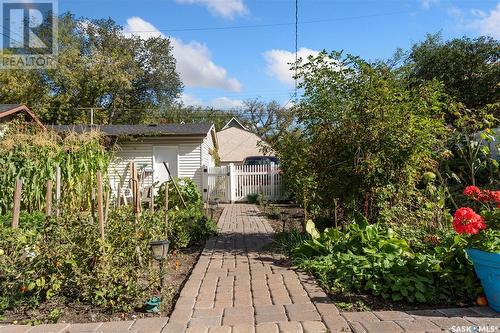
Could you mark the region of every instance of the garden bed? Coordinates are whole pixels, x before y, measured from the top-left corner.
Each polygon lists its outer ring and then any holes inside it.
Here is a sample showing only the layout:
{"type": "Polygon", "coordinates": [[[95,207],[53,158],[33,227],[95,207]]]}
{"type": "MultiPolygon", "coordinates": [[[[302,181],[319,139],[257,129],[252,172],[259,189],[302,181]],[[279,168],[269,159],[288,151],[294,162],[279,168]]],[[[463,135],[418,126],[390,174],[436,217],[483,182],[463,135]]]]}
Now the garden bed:
{"type": "MultiPolygon", "coordinates": [[[[203,249],[202,245],[196,245],[182,249],[176,249],[170,253],[165,268],[164,287],[162,293],[163,301],[161,305],[161,311],[157,313],[147,313],[142,308],[137,308],[127,312],[111,311],[107,311],[101,307],[75,302],[68,302],[61,298],[55,298],[41,304],[35,308],[27,306],[20,306],[16,309],[5,311],[0,317],[0,324],[4,323],[13,324],[34,324],[64,322],[80,323],[131,320],[139,318],[164,316],[168,316],[171,312],[180,293],[191,272],[198,260],[199,256],[203,249]]],[[[218,221],[223,209],[220,208],[213,211],[213,217],[214,221],[218,221]]],[[[151,296],[157,296],[158,292],[154,288],[150,288],[151,296]]],[[[158,272],[158,265],[155,261],[154,266],[154,271],[158,272]]]]}
{"type": "Polygon", "coordinates": [[[176,300],[185,282],[189,276],[203,248],[202,246],[194,246],[189,248],[176,250],[170,254],[166,266],[166,273],[164,284],[162,308],[161,312],[154,314],[144,312],[139,309],[129,312],[107,312],[100,308],[91,305],[78,303],[65,303],[54,300],[44,303],[38,309],[32,309],[20,307],[15,310],[6,311],[0,318],[0,323],[19,323],[38,324],[48,322],[66,322],[79,323],[126,320],[132,320],[138,318],[160,316],[168,316],[172,310],[176,300]]]}
{"type": "MultiPolygon", "coordinates": [[[[463,307],[474,305],[472,302],[467,303],[463,302],[459,302],[451,304],[447,303],[436,304],[418,303],[413,303],[402,301],[393,301],[360,292],[340,292],[329,290],[323,284],[322,287],[336,305],[342,311],[386,311],[395,310],[400,311],[423,310],[440,308],[463,307]]],[[[304,224],[304,216],[303,209],[289,204],[274,204],[276,205],[259,206],[263,216],[267,217],[270,224],[276,233],[287,233],[293,231],[298,231],[305,235],[304,224]]],[[[294,266],[290,257],[283,261],[285,265],[294,266]]],[[[280,250],[276,246],[274,250],[280,250]]],[[[317,284],[321,285],[319,279],[317,284]]]]}

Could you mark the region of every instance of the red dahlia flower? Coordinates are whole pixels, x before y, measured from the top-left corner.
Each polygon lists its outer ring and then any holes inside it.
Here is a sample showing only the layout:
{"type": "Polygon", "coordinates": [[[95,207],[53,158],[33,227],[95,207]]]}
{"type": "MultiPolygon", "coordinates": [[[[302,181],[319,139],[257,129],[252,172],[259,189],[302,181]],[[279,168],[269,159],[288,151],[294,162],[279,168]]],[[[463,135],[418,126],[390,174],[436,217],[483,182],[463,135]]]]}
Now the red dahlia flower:
{"type": "Polygon", "coordinates": [[[474,212],[471,208],[467,207],[462,207],[457,210],[454,215],[453,224],[455,231],[460,234],[464,233],[471,234],[477,234],[481,230],[487,228],[483,218],[478,214],[474,212]]]}

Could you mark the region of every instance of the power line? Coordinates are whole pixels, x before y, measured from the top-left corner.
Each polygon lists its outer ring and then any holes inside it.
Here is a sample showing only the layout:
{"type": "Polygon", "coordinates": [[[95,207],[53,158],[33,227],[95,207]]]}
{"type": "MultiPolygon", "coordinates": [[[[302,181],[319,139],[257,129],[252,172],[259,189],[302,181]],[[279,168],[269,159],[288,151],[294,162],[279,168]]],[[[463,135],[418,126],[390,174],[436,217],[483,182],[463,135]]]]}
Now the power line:
{"type": "Polygon", "coordinates": [[[399,11],[355,16],[332,18],[312,20],[299,21],[287,22],[281,22],[264,24],[242,25],[227,26],[215,27],[202,27],[180,28],[167,28],[152,30],[137,30],[131,31],[132,35],[134,33],[159,32],[178,32],[201,31],[235,30],[240,29],[265,28],[271,27],[286,26],[302,25],[331,22],[361,19],[395,15],[399,14],[410,13],[416,12],[414,10],[410,11],[408,10],[406,11],[399,11]]]}

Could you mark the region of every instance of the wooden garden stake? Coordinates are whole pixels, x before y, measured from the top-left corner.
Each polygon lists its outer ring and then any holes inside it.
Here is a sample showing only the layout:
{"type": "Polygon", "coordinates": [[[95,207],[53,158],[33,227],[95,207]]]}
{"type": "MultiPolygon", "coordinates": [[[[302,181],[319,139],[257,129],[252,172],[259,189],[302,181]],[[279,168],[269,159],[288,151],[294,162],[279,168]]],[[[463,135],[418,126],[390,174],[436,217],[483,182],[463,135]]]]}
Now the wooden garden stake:
{"type": "Polygon", "coordinates": [[[18,228],[19,224],[20,208],[21,201],[22,185],[22,180],[20,179],[16,179],[15,186],[14,196],[13,201],[13,213],[12,224],[12,228],[18,228]]]}
{"type": "MultiPolygon", "coordinates": [[[[119,183],[117,187],[117,191],[116,206],[118,208],[120,208],[121,204],[121,196],[122,192],[121,183],[119,183]]],[[[125,203],[126,205],[126,202],[125,203]]]]}
{"type": "Polygon", "coordinates": [[[52,190],[53,184],[51,180],[49,180],[47,181],[46,192],[46,196],[45,215],[47,216],[51,216],[52,212],[52,190]]]}
{"type": "MultiPolygon", "coordinates": [[[[130,178],[132,190],[134,210],[135,214],[135,220],[134,220],[136,232],[137,232],[137,225],[139,221],[139,214],[138,195],[138,186],[137,171],[135,162],[131,161],[133,162],[130,162],[130,178]]],[[[142,257],[139,245],[136,246],[136,251],[138,258],[138,262],[141,267],[143,263],[142,258],[142,257]]]]}
{"type": "Polygon", "coordinates": [[[107,224],[109,209],[110,193],[111,192],[107,189],[105,193],[105,199],[104,216],[104,225],[106,225],[107,224]]]}
{"type": "Polygon", "coordinates": [[[151,202],[150,200],[150,207],[151,211],[155,212],[154,211],[154,186],[151,186],[150,189],[151,192],[150,193],[151,197],[150,198],[151,202]]]}
{"type": "Polygon", "coordinates": [[[177,184],[176,180],[173,178],[167,163],[165,162],[163,162],[163,164],[166,169],[170,179],[171,179],[177,192],[178,193],[180,198],[182,202],[184,207],[187,208],[187,205],[177,184]]]}
{"type": "Polygon", "coordinates": [[[165,203],[164,201],[165,209],[165,220],[166,230],[167,240],[168,238],[168,231],[169,225],[168,214],[169,202],[168,204],[169,197],[168,199],[169,193],[169,186],[168,182],[169,181],[165,182],[165,203]]]}
{"type": "Polygon", "coordinates": [[[61,169],[58,165],[58,167],[56,167],[56,216],[59,217],[60,213],[60,209],[61,189],[61,169]]]}
{"type": "Polygon", "coordinates": [[[135,201],[136,203],[135,197],[135,193],[136,183],[134,182],[135,176],[134,178],[134,173],[135,165],[133,161],[132,160],[129,164],[129,170],[130,174],[129,177],[130,185],[132,192],[132,205],[134,205],[134,213],[135,211],[135,201]]]}
{"type": "Polygon", "coordinates": [[[103,238],[104,240],[104,223],[103,202],[103,192],[102,175],[100,171],[98,171],[97,174],[97,196],[98,218],[99,228],[102,240],[103,238]]]}
{"type": "Polygon", "coordinates": [[[138,215],[140,211],[140,202],[139,187],[137,171],[135,162],[131,162],[130,167],[131,175],[132,189],[134,212],[138,215]]]}

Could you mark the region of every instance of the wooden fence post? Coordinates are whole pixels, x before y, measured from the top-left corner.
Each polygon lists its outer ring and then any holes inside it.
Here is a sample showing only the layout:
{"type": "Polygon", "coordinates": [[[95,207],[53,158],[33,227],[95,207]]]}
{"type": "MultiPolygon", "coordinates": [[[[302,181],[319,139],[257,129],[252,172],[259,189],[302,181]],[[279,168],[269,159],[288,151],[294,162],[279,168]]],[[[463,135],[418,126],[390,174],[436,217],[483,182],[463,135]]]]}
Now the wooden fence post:
{"type": "Polygon", "coordinates": [[[208,178],[208,170],[209,172],[208,166],[204,165],[202,167],[203,172],[202,175],[202,189],[203,201],[204,203],[208,202],[208,193],[209,189],[208,178]]]}
{"type": "Polygon", "coordinates": [[[51,180],[49,180],[47,181],[46,192],[46,196],[45,215],[48,216],[48,217],[52,215],[52,190],[53,184],[51,180]]]}
{"type": "Polygon", "coordinates": [[[61,190],[61,169],[58,165],[58,167],[56,167],[56,215],[58,218],[60,214],[60,210],[61,190]]]}
{"type": "Polygon", "coordinates": [[[99,228],[102,240],[103,238],[104,240],[104,223],[103,202],[103,192],[102,175],[100,171],[98,171],[96,176],[97,180],[97,189],[98,217],[99,228]]]}
{"type": "Polygon", "coordinates": [[[21,201],[22,185],[22,180],[20,179],[16,179],[15,186],[13,202],[13,213],[12,224],[12,228],[18,228],[19,224],[20,210],[21,201]]]}
{"type": "Polygon", "coordinates": [[[228,177],[229,176],[228,182],[229,182],[228,186],[229,190],[229,194],[227,198],[230,203],[234,203],[236,198],[236,176],[235,167],[233,163],[229,163],[228,177]]]}

